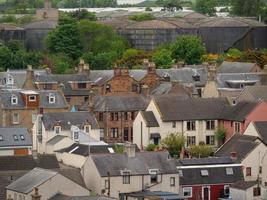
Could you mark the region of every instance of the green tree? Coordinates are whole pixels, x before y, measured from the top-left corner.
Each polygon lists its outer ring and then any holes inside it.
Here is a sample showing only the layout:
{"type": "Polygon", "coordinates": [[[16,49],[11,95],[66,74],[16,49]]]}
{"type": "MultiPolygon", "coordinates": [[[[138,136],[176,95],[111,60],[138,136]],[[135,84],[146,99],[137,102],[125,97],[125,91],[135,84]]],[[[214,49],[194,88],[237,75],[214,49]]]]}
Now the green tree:
{"type": "Polygon", "coordinates": [[[72,63],[70,59],[63,54],[57,54],[52,56],[53,62],[54,67],[53,70],[56,74],[62,74],[66,73],[70,68],[71,70],[72,65],[70,64],[72,63]]]}
{"type": "Polygon", "coordinates": [[[155,61],[155,63],[157,67],[170,68],[172,63],[171,51],[166,49],[162,49],[158,50],[154,53],[152,59],[154,63],[155,61]]]}
{"type": "Polygon", "coordinates": [[[223,127],[225,126],[218,126],[215,131],[215,137],[219,144],[220,145],[224,143],[225,141],[227,130],[223,127]]]}
{"type": "Polygon", "coordinates": [[[19,40],[9,40],[6,44],[6,45],[12,52],[13,53],[14,53],[20,50],[25,50],[25,48],[23,42],[19,40]]]}
{"type": "Polygon", "coordinates": [[[82,9],[81,10],[77,10],[70,13],[70,15],[74,18],[79,20],[86,19],[92,21],[97,21],[96,15],[93,13],[86,11],[88,10],[82,9]]]}
{"type": "Polygon", "coordinates": [[[163,7],[163,10],[171,11],[173,11],[171,12],[176,11],[184,9],[182,8],[182,4],[181,0],[160,0],[156,1],[156,3],[157,4],[163,7]]]}
{"type": "Polygon", "coordinates": [[[155,144],[150,144],[146,147],[146,151],[155,151],[155,149],[159,146],[155,144]]]}
{"type": "Polygon", "coordinates": [[[50,33],[46,39],[46,45],[50,52],[58,54],[58,53],[62,53],[73,59],[77,59],[82,55],[82,51],[83,47],[78,33],[79,32],[78,27],[76,23],[69,23],[61,25],[60,25],[50,33]]]}
{"type": "Polygon", "coordinates": [[[197,64],[201,63],[201,59],[204,54],[205,54],[206,50],[203,44],[202,45],[202,41],[199,37],[195,36],[181,36],[177,38],[177,39],[170,47],[170,48],[172,52],[172,58],[176,60],[176,62],[183,61],[188,64],[197,64]]]}
{"type": "Polygon", "coordinates": [[[12,55],[11,49],[10,51],[6,46],[0,46],[0,68],[2,68],[6,70],[6,69],[11,67],[12,55]]]}
{"type": "Polygon", "coordinates": [[[181,150],[185,143],[185,139],[183,135],[179,133],[172,133],[170,134],[162,140],[161,139],[161,144],[164,148],[168,149],[169,152],[171,156],[179,156],[181,150]]]}
{"type": "Polygon", "coordinates": [[[264,6],[264,2],[261,0],[232,0],[232,6],[231,13],[238,16],[258,16],[260,15],[264,6]]]}
{"type": "Polygon", "coordinates": [[[201,145],[196,145],[190,146],[189,151],[189,155],[196,158],[202,158],[211,156],[213,153],[213,151],[211,147],[207,145],[203,144],[201,145]]]}
{"type": "Polygon", "coordinates": [[[206,14],[210,16],[215,16],[216,12],[216,8],[214,8],[218,5],[217,0],[196,0],[196,11],[203,14],[206,14]]]}

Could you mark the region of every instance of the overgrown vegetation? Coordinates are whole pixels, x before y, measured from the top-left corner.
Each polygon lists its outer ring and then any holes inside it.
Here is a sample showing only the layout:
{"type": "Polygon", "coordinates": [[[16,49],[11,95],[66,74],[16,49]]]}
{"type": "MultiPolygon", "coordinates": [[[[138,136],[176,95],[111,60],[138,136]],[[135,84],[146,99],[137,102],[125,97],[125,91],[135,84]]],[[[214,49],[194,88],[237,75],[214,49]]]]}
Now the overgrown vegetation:
{"type": "Polygon", "coordinates": [[[189,150],[189,154],[191,157],[198,158],[202,158],[211,156],[213,153],[213,151],[211,147],[207,145],[203,144],[198,144],[200,145],[196,145],[190,146],[189,150]]]}
{"type": "Polygon", "coordinates": [[[155,17],[151,14],[147,13],[144,13],[140,14],[134,15],[127,17],[131,20],[138,21],[140,22],[141,21],[146,21],[155,19],[155,17]]]}
{"type": "Polygon", "coordinates": [[[180,153],[181,150],[185,143],[185,137],[180,133],[171,133],[162,140],[161,141],[161,145],[168,150],[171,156],[174,157],[179,157],[180,153]]]}

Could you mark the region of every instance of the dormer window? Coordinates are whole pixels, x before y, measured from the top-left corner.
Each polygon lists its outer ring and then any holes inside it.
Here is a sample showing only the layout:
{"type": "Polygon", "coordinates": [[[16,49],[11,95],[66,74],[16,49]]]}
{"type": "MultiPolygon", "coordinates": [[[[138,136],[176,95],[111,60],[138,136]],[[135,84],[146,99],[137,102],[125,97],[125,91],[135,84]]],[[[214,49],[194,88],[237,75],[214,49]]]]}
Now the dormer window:
{"type": "Polygon", "coordinates": [[[11,104],[13,105],[17,105],[18,103],[18,97],[16,95],[12,95],[11,98],[11,104]]]}
{"type": "Polygon", "coordinates": [[[90,129],[90,126],[89,125],[85,125],[84,127],[84,131],[87,133],[89,133],[90,129]]]}
{"type": "Polygon", "coordinates": [[[157,183],[158,181],[158,169],[149,169],[150,179],[151,183],[157,183]]]}
{"type": "Polygon", "coordinates": [[[54,130],[56,134],[59,134],[61,130],[61,127],[59,126],[54,126],[54,130]]]}
{"type": "Polygon", "coordinates": [[[14,81],[13,76],[9,75],[6,75],[8,76],[4,78],[5,83],[9,85],[15,84],[14,83],[14,81]]]}
{"type": "Polygon", "coordinates": [[[56,99],[54,94],[49,94],[49,95],[48,99],[50,104],[51,104],[55,103],[56,99]]]}
{"type": "Polygon", "coordinates": [[[29,101],[32,102],[36,101],[36,96],[34,95],[30,95],[29,97],[29,101]]]}

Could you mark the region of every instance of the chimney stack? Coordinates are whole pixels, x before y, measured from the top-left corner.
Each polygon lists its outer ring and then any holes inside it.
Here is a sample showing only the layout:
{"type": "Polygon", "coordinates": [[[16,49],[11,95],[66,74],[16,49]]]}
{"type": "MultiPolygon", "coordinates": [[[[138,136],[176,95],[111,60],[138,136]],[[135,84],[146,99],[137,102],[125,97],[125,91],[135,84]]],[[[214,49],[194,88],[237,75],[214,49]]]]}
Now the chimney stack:
{"type": "Polygon", "coordinates": [[[129,143],[125,143],[124,146],[124,151],[127,155],[130,159],[131,158],[135,157],[135,152],[136,154],[135,149],[136,148],[134,144],[129,143]]]}
{"type": "Polygon", "coordinates": [[[142,85],[141,91],[143,95],[144,94],[145,96],[149,96],[149,89],[148,85],[142,85]]]}
{"type": "Polygon", "coordinates": [[[35,188],[34,189],[34,194],[30,195],[32,196],[32,200],[40,200],[41,199],[41,195],[39,195],[39,192],[37,187],[35,188]]]}
{"type": "Polygon", "coordinates": [[[90,74],[90,68],[89,64],[85,63],[86,62],[82,59],[80,59],[80,61],[78,65],[78,73],[80,74],[84,74],[89,76],[90,74]]]}
{"type": "Polygon", "coordinates": [[[231,153],[230,151],[230,156],[232,160],[237,160],[237,152],[236,151],[232,151],[231,153]]]}
{"type": "Polygon", "coordinates": [[[203,63],[203,65],[207,68],[208,74],[208,80],[210,81],[214,81],[216,78],[217,71],[216,67],[216,63],[213,63],[209,65],[208,63],[203,63]]]}
{"type": "Polygon", "coordinates": [[[35,85],[34,84],[34,72],[31,65],[28,65],[27,68],[26,75],[26,79],[24,83],[22,88],[25,89],[30,89],[28,90],[36,89],[35,85]]]}

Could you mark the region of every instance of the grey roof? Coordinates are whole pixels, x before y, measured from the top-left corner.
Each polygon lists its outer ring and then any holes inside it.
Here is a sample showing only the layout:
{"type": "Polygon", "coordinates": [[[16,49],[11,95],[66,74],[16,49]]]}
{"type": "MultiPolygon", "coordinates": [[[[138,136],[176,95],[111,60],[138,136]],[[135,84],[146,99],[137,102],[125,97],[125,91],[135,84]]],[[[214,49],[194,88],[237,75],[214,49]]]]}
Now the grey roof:
{"type": "Polygon", "coordinates": [[[230,156],[231,152],[236,152],[237,154],[237,159],[241,161],[252,151],[257,147],[260,143],[256,141],[258,137],[245,135],[235,134],[222,146],[215,152],[215,156],[221,157],[230,156]]]}
{"type": "Polygon", "coordinates": [[[0,128],[0,136],[2,136],[2,140],[0,140],[0,148],[3,147],[21,146],[32,146],[32,142],[31,137],[28,132],[26,128],[0,128]]]}
{"type": "Polygon", "coordinates": [[[46,130],[53,130],[55,124],[60,124],[62,130],[70,130],[72,124],[73,125],[77,126],[81,129],[83,129],[85,124],[89,123],[91,125],[92,129],[96,129],[99,128],[98,122],[97,122],[95,117],[93,113],[87,112],[62,112],[58,113],[47,113],[43,114],[43,118],[42,119],[44,126],[46,130]]]}
{"type": "Polygon", "coordinates": [[[35,167],[39,167],[47,169],[55,169],[59,168],[59,165],[57,159],[55,155],[39,155],[38,154],[37,159],[34,159],[32,155],[29,155],[25,156],[0,156],[0,171],[5,171],[14,170],[18,171],[25,170],[30,170],[34,168],[35,167]]]}
{"type": "MultiPolygon", "coordinates": [[[[33,92],[36,92],[39,96],[40,100],[39,105],[40,108],[56,109],[61,108],[68,108],[68,105],[62,93],[58,91],[54,90],[37,90],[33,92]],[[53,94],[55,97],[55,103],[49,103],[49,99],[48,98],[50,94],[53,94]]],[[[22,109],[26,108],[26,105],[22,97],[22,92],[26,91],[28,90],[17,89],[11,90],[13,89],[9,89],[7,90],[1,90],[1,100],[2,108],[7,109],[22,109]],[[18,103],[16,104],[11,104],[11,99],[12,95],[16,95],[18,98],[18,103]]]]}
{"type": "Polygon", "coordinates": [[[222,111],[225,105],[229,104],[228,103],[226,99],[211,98],[201,99],[189,99],[185,100],[175,96],[160,96],[154,98],[156,104],[162,116],[161,116],[163,121],[174,121],[191,120],[204,119],[202,120],[215,119],[220,119],[222,111]]]}
{"type": "Polygon", "coordinates": [[[126,169],[131,171],[131,175],[142,175],[149,174],[149,169],[158,169],[159,173],[166,174],[173,174],[177,173],[176,166],[173,160],[169,160],[169,154],[166,152],[136,152],[134,157],[128,157],[126,153],[118,154],[96,154],[91,156],[91,157],[97,168],[99,173],[101,177],[106,177],[108,172],[109,172],[111,176],[121,176],[121,171],[126,169]]]}
{"type": "Polygon", "coordinates": [[[58,174],[58,172],[53,171],[45,169],[39,168],[35,168],[29,172],[12,183],[5,188],[8,190],[10,190],[15,191],[21,193],[27,194],[33,190],[34,188],[39,186],[46,182],[58,174]]]}
{"type": "Polygon", "coordinates": [[[48,199],[50,200],[114,200],[113,198],[98,196],[69,196],[62,194],[59,193],[55,195],[52,197],[48,199]]]}
{"type": "Polygon", "coordinates": [[[255,121],[257,122],[253,122],[256,129],[259,135],[259,136],[266,145],[267,145],[267,121],[255,121]]]}
{"type": "Polygon", "coordinates": [[[155,117],[153,112],[151,111],[142,111],[141,113],[145,121],[147,127],[159,127],[159,125],[157,119],[155,117]]]}
{"type": "Polygon", "coordinates": [[[73,96],[71,95],[77,96],[82,95],[80,96],[85,96],[89,95],[89,90],[87,89],[72,89],[70,83],[71,82],[89,81],[90,80],[88,76],[84,74],[50,74],[46,75],[43,75],[35,76],[35,82],[46,83],[56,83],[63,87],[62,88],[63,93],[68,96],[73,96]]]}
{"type": "Polygon", "coordinates": [[[242,89],[240,86],[240,84],[245,83],[243,84],[250,85],[258,84],[261,82],[261,78],[259,74],[247,73],[218,73],[216,79],[218,88],[226,88],[237,89],[241,91],[242,89]]]}
{"type": "Polygon", "coordinates": [[[56,136],[52,138],[45,143],[48,145],[54,145],[60,141],[67,137],[68,136],[57,135],[56,136]]]}
{"type": "Polygon", "coordinates": [[[252,72],[253,67],[257,64],[256,63],[240,62],[232,62],[224,61],[219,67],[218,73],[248,73],[252,72]]]}
{"type": "Polygon", "coordinates": [[[231,164],[235,162],[229,157],[210,157],[208,158],[199,158],[187,159],[179,160],[179,163],[184,166],[202,165],[211,165],[218,164],[216,165],[225,164],[231,164]]]}
{"type": "MultiPolygon", "coordinates": [[[[94,99],[94,111],[101,112],[106,112],[104,111],[111,112],[115,112],[126,111],[124,112],[130,111],[134,111],[145,110],[148,104],[148,100],[150,100],[145,97],[140,95],[118,95],[114,96],[95,96],[94,99]]],[[[81,108],[81,110],[88,110],[88,102],[86,102],[81,108]]]]}
{"type": "Polygon", "coordinates": [[[265,85],[257,85],[253,86],[248,86],[244,88],[238,97],[237,100],[241,99],[244,100],[248,101],[252,101],[267,100],[267,86],[265,85]]]}
{"type": "Polygon", "coordinates": [[[58,172],[62,175],[69,179],[75,183],[85,188],[86,188],[86,186],[84,182],[84,180],[82,176],[79,168],[67,167],[69,168],[62,169],[61,168],[58,172]]]}
{"type": "Polygon", "coordinates": [[[234,121],[239,121],[241,122],[245,120],[247,116],[258,104],[259,103],[253,102],[247,102],[243,101],[245,102],[239,102],[235,105],[234,106],[230,105],[224,105],[222,114],[221,115],[221,119],[229,120],[234,121]]]}
{"type": "Polygon", "coordinates": [[[258,184],[258,181],[239,181],[235,183],[230,186],[232,188],[240,189],[241,190],[245,190],[258,184]]]}
{"type": "Polygon", "coordinates": [[[133,192],[125,194],[127,197],[132,197],[140,199],[152,198],[168,200],[174,199],[177,200],[184,200],[184,197],[182,197],[177,193],[176,195],[176,193],[160,191],[155,191],[143,190],[141,191],[133,192]]]}
{"type": "Polygon", "coordinates": [[[231,184],[244,179],[243,174],[242,167],[240,166],[233,166],[233,175],[227,175],[226,172],[226,168],[228,167],[217,167],[201,168],[201,166],[198,168],[194,168],[182,169],[182,172],[183,176],[179,178],[180,184],[181,185],[192,185],[213,184],[223,184],[221,183],[227,184],[231,184]],[[208,176],[201,176],[201,170],[202,170],[204,169],[208,170],[208,176]]]}

